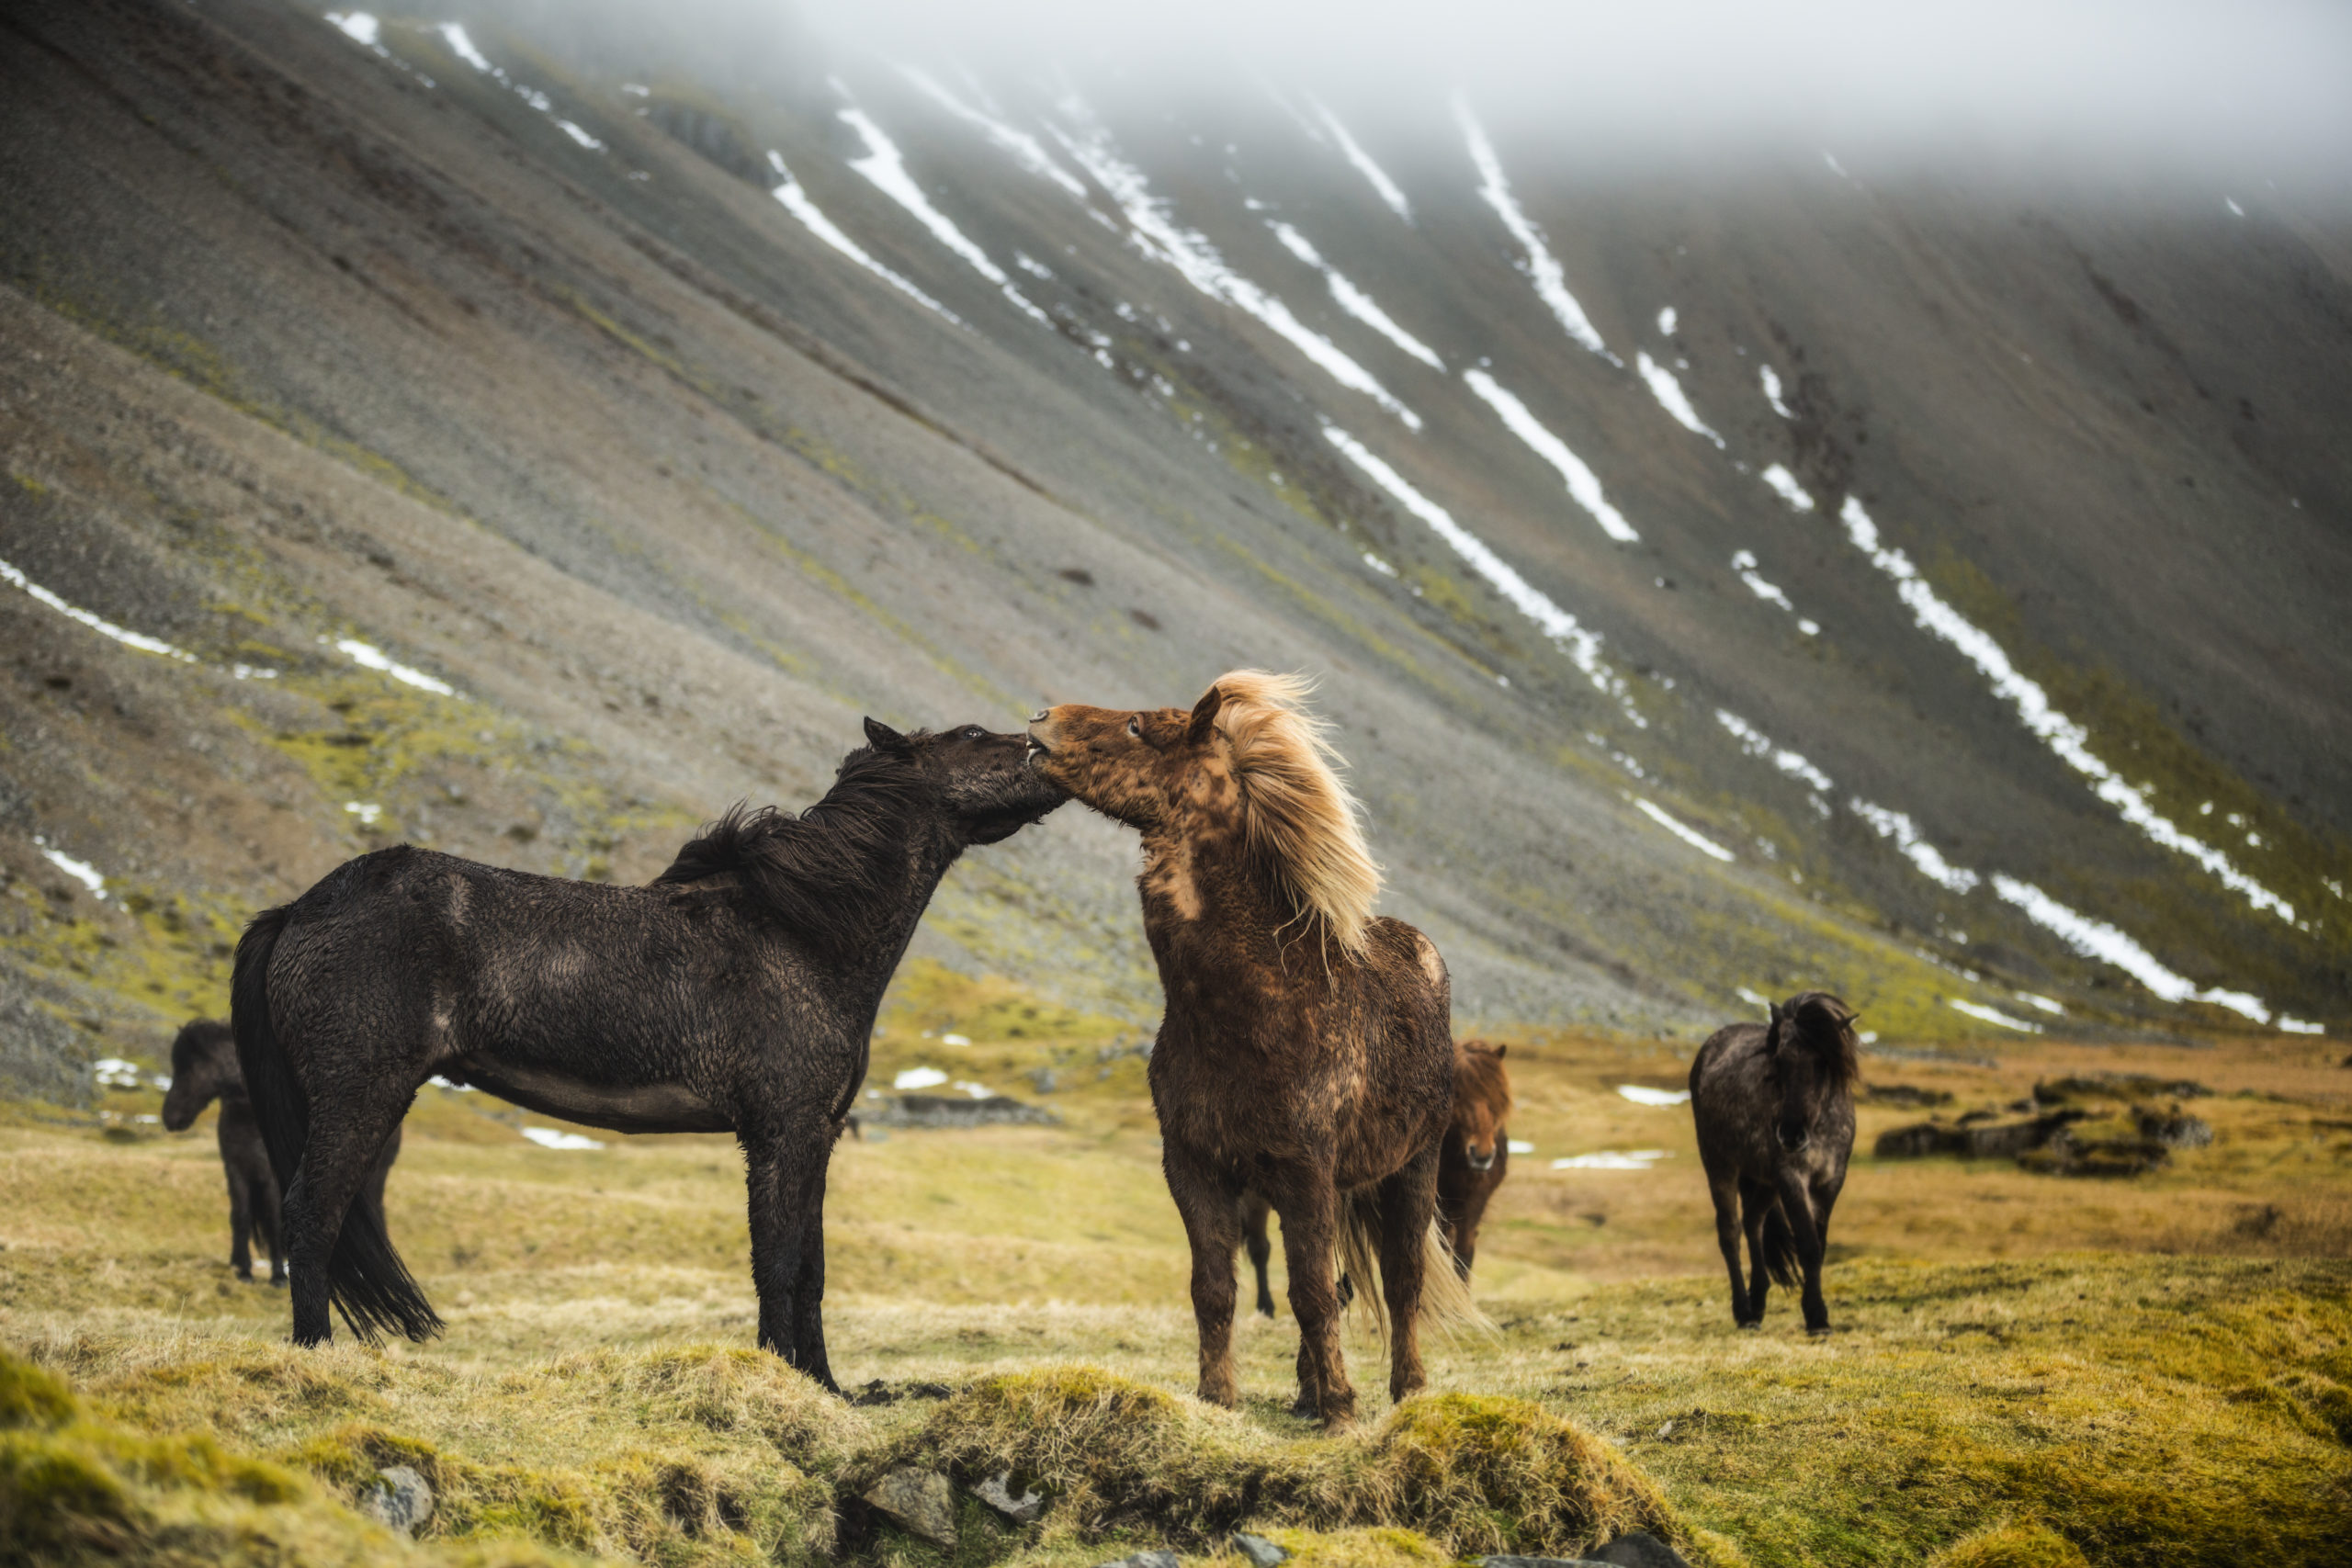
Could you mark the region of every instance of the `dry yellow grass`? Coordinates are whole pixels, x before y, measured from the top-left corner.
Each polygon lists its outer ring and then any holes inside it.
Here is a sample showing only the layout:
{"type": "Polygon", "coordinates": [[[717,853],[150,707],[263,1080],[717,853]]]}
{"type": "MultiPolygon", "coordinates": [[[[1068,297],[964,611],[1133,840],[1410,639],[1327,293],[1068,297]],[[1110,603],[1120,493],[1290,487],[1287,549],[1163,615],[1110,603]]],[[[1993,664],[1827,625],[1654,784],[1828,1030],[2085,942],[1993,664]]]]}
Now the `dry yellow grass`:
{"type": "MultiPolygon", "coordinates": [[[[2216,1141],[2132,1182],[2062,1180],[1996,1163],[1858,1161],[1837,1222],[1827,1293],[1838,1334],[1809,1342],[1781,1298],[1760,1334],[1732,1327],[1686,1111],[1628,1102],[1614,1086],[1677,1080],[1679,1048],[1561,1036],[1514,1042],[1521,1155],[1487,1226],[1477,1291],[1499,1332],[1431,1346],[1434,1402],[1393,1414],[1367,1375],[1364,1431],[1334,1444],[1289,1416],[1295,1336],[1288,1316],[1239,1326],[1240,1412],[1195,1405],[1185,1247],[1162,1184],[1140,1065],[1115,1025],[920,972],[877,1042],[876,1082],[918,1064],[1026,1095],[1025,1073],[1053,1064],[1064,1126],[878,1136],[842,1146],[831,1191],[829,1330],[844,1382],[941,1382],[958,1396],[849,1408],[754,1352],[739,1156],[724,1138],[613,1139],[600,1151],[547,1151],[519,1138],[520,1115],[476,1095],[427,1091],[390,1190],[392,1231],[451,1325],[434,1345],[299,1354],[284,1345],[284,1295],[227,1277],[220,1179],[207,1130],[176,1138],[74,1124],[20,1106],[0,1126],[0,1346],[75,1390],[70,1420],[0,1422],[6,1452],[119,1495],[145,1560],[273,1560],[363,1562],[387,1544],[343,1505],[376,1465],[408,1458],[446,1498],[421,1551],[450,1561],[588,1555],[661,1563],[818,1557],[836,1543],[835,1502],[879,1464],[918,1455],[1021,1469],[1058,1490],[1044,1524],[1016,1530],[967,1499],[958,1561],[1079,1567],[1148,1543],[1213,1554],[1222,1529],[1246,1517],[1320,1563],[1428,1562],[1505,1543],[1557,1549],[1643,1519],[1719,1563],[1972,1563],[2337,1562],[2352,1515],[2351,1077],[2324,1041],[2120,1048],[2033,1043],[1982,1064],[1871,1059],[1869,1077],[1951,1092],[1945,1114],[2006,1103],[2060,1073],[2125,1069],[2201,1080],[2216,1141]],[[1611,1147],[1667,1150],[1653,1171],[1550,1170],[1550,1158],[1611,1147]],[[1521,1459],[1499,1467],[1475,1439],[1482,1426],[1521,1459]],[[1080,1415],[1115,1393],[1125,1414],[1090,1428],[1080,1415]]],[[[917,1567],[947,1558],[887,1528],[841,1542],[861,1558],[917,1567]]],[[[1864,1107],[1862,1143],[1917,1113],[1864,1107]]],[[[17,1554],[54,1561],[105,1545],[96,1537],[17,1554]]]]}

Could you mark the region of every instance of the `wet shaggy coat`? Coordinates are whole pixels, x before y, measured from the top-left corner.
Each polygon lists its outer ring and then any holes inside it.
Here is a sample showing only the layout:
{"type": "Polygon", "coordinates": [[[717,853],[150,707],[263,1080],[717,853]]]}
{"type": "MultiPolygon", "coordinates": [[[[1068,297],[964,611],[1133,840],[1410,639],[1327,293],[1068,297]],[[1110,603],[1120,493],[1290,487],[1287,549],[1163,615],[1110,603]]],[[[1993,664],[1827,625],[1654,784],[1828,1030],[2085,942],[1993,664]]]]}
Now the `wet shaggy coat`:
{"type": "Polygon", "coordinates": [[[1487,1204],[1507,1176],[1510,1156],[1507,1123],[1512,1109],[1510,1080],[1503,1063],[1507,1046],[1472,1039],[1456,1046],[1453,1117],[1440,1156],[1438,1202],[1441,1231],[1465,1281],[1473,1267],[1478,1234],[1487,1204]]]}
{"type": "Polygon", "coordinates": [[[1856,1013],[1836,996],[1814,990],[1772,1006],[1769,1023],[1727,1025],[1704,1043],[1690,1069],[1691,1107],[1715,1213],[1719,1245],[1729,1272],[1735,1321],[1743,1327],[1760,1326],[1770,1280],[1803,1286],[1802,1303],[1808,1331],[1825,1334],[1830,1325],[1820,1282],[1830,1215],[1845,1181],[1855,1130],[1852,1086],[1859,1073],[1856,1013]],[[1753,1277],[1743,1280],[1739,1245],[1745,1234],[1753,1277]]]}
{"type": "Polygon", "coordinates": [[[1379,880],[1317,728],[1298,707],[1302,683],[1246,671],[1220,678],[1192,710],[1115,711],[1065,704],[1032,722],[1043,770],[1082,801],[1141,830],[1146,865],[1138,881],[1147,933],[1163,981],[1167,1009],[1148,1072],[1163,1140],[1163,1168],[1191,1244],[1202,1398],[1229,1407],[1238,1401],[1230,1346],[1236,1254],[1261,1203],[1280,1213],[1292,1308],[1300,1324],[1299,1408],[1335,1430],[1351,1422],[1357,1402],[1340,1355],[1334,1249],[1358,1281],[1381,1280],[1396,1398],[1424,1386],[1417,1328],[1425,1308],[1449,1317],[1476,1317],[1434,1230],[1438,1157],[1453,1104],[1449,976],[1433,943],[1408,925],[1370,913],[1379,880]]]}
{"type": "MultiPolygon", "coordinates": [[[[181,1028],[171,1049],[172,1080],[162,1111],[162,1123],[172,1132],[185,1132],[216,1098],[221,1105],[215,1131],[230,1196],[232,1269],[240,1278],[252,1278],[252,1240],[258,1238],[269,1255],[269,1284],[284,1285],[287,1274],[281,1245],[280,1191],[243,1082],[229,1022],[198,1018],[181,1028]]],[[[356,1200],[382,1213],[386,1180],[401,1147],[401,1130],[395,1126],[356,1200]]]]}
{"type": "Polygon", "coordinates": [[[868,719],[868,747],[849,754],[827,796],[800,815],[736,809],[694,840],[654,885],[626,888],[527,874],[402,845],[348,861],[294,903],[258,917],[239,947],[232,995],[237,1046],[274,1168],[282,1177],[296,1341],[328,1339],[330,1299],[363,1337],[387,1328],[423,1338],[440,1325],[374,1218],[351,1203],[369,1160],[429,1076],[473,1085],[545,1114],[625,1133],[734,1132],[745,1154],[760,1342],[831,1388],[822,1331],[822,1203],[831,1150],[865,1072],[877,1002],[940,879],[967,845],[996,842],[1059,805],[1063,794],[1027,765],[1025,739],[973,728],[907,738],[868,719]]]}

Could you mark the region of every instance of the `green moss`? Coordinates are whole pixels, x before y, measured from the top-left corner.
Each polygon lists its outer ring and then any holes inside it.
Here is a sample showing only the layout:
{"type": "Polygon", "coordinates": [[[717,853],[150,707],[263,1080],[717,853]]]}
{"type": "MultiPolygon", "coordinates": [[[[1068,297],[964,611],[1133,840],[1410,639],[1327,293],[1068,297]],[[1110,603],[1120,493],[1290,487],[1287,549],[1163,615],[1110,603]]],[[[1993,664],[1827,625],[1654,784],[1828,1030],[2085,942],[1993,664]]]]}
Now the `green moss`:
{"type": "Polygon", "coordinates": [[[78,1409],[71,1393],[62,1379],[0,1349],[0,1429],[29,1428],[47,1429],[59,1427],[74,1418],[78,1409]]]}

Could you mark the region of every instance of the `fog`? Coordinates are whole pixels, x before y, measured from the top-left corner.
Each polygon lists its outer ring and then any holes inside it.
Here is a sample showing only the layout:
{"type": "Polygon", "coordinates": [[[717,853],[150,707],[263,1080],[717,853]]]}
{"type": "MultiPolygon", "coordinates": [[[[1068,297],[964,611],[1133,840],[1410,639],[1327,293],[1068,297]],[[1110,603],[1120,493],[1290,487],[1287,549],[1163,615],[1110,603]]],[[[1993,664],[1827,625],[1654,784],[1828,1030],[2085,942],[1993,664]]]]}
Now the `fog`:
{"type": "Polygon", "coordinates": [[[1561,156],[1632,164],[1659,158],[1730,165],[1750,156],[1834,152],[1845,165],[1883,173],[1935,163],[2129,181],[2165,176],[2252,186],[2267,179],[2338,199],[2352,190],[2352,6],[2338,0],[2136,0],[1809,1],[1774,6],[1703,0],[1600,5],[1511,0],[1201,0],[1177,8],[1068,0],[452,0],[448,9],[524,13],[545,30],[619,41],[740,85],[753,78],[820,88],[826,73],[903,62],[968,71],[1013,93],[1078,85],[1095,96],[1165,104],[1278,91],[1313,94],[1359,124],[1437,128],[1457,94],[1501,137],[1547,140],[1561,156]]]}

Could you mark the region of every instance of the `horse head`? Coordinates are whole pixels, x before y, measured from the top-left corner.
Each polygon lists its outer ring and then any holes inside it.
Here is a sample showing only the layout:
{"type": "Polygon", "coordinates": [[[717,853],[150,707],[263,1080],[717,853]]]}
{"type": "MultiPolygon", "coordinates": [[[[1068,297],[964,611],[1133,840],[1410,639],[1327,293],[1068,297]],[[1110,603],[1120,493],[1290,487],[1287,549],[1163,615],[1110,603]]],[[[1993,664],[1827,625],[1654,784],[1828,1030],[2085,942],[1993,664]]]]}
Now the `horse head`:
{"type": "Polygon", "coordinates": [[[1512,1108],[1509,1080],[1501,1064],[1507,1047],[1480,1041],[1464,1041],[1457,1045],[1453,1129],[1462,1139],[1466,1163],[1473,1171],[1483,1173],[1493,1168],[1505,1134],[1505,1122],[1512,1108]]]}
{"type": "Polygon", "coordinates": [[[1033,749],[1024,735],[994,733],[974,724],[933,733],[903,734],[869,716],[864,722],[868,743],[877,754],[912,762],[925,778],[944,812],[967,844],[990,845],[1041,819],[1067,799],[1066,792],[1030,762],[1033,749]]]}
{"type": "Polygon", "coordinates": [[[1165,843],[1216,840],[1236,841],[1293,913],[1316,919],[1344,953],[1361,956],[1381,877],[1364,841],[1355,803],[1340,781],[1324,725],[1302,707],[1311,683],[1299,677],[1241,670],[1219,677],[1190,709],[1114,710],[1067,703],[1038,713],[1029,726],[1033,763],[1044,775],[1089,806],[1165,843]]]}
{"type": "Polygon", "coordinates": [[[215,1020],[193,1019],[180,1030],[171,1048],[172,1078],[161,1114],[164,1125],[173,1132],[186,1131],[210,1101],[226,1094],[243,1097],[243,1082],[232,1035],[228,1025],[215,1020]]]}
{"type": "Polygon", "coordinates": [[[1801,1154],[1809,1146],[1822,1111],[1840,1093],[1847,1091],[1860,1071],[1853,1023],[1860,1015],[1829,992],[1809,991],[1772,1006],[1764,1046],[1781,1096],[1774,1128],[1777,1142],[1787,1154],[1801,1154]]]}

